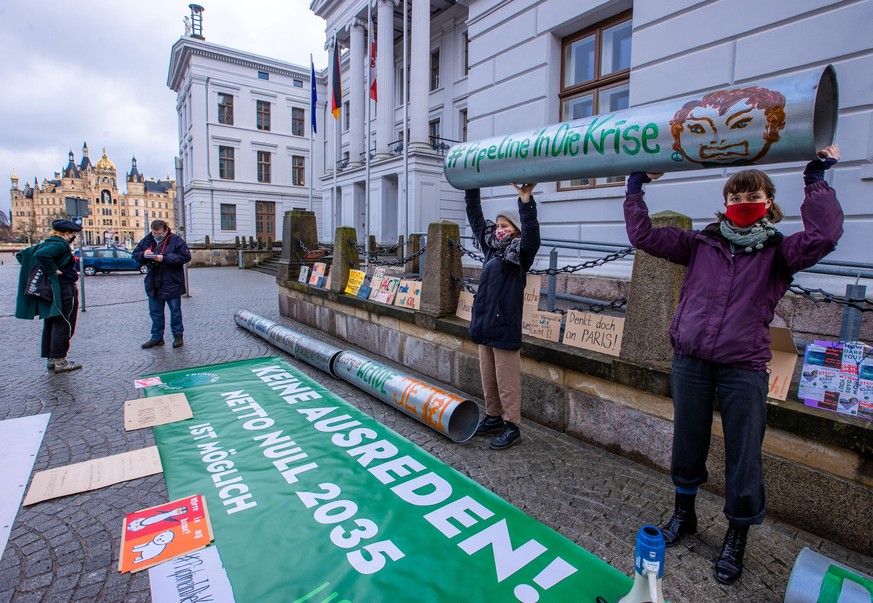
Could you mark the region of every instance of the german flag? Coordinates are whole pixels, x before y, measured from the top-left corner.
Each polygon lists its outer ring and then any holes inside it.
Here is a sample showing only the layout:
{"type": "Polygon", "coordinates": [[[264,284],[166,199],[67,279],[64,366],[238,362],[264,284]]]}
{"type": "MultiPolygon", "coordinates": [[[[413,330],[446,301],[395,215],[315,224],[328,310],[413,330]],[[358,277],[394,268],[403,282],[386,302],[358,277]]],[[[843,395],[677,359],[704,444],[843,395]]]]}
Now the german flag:
{"type": "Polygon", "coordinates": [[[335,36],[334,43],[332,73],[332,86],[331,109],[333,115],[335,119],[339,119],[341,114],[342,98],[342,87],[340,65],[341,57],[337,38],[335,36]]]}

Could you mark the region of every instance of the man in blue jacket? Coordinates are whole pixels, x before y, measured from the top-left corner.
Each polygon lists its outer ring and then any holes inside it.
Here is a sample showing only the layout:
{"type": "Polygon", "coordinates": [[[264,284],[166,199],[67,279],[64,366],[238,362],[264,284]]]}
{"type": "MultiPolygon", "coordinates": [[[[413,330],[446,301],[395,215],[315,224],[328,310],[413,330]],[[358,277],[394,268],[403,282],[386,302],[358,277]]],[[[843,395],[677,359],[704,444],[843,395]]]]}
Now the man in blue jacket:
{"type": "Polygon", "coordinates": [[[184,331],[181,308],[181,296],[186,293],[184,271],[183,266],[191,260],[191,254],[185,241],[170,231],[168,224],[162,220],[155,220],[150,224],[151,232],[142,239],[133,251],[134,258],[141,264],[147,265],[149,269],[146,275],[144,283],[149,303],[149,311],[152,322],[151,338],[140,347],[145,349],[164,345],[165,316],[164,311],[164,303],[169,309],[174,348],[182,347],[184,331]]]}

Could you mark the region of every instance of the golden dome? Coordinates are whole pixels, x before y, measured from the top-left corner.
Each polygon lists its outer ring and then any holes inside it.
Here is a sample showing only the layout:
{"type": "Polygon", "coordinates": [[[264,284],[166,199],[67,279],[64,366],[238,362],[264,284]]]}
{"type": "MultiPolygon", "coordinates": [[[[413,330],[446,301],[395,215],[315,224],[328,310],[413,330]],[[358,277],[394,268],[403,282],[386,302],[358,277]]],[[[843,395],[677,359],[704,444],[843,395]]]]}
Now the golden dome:
{"type": "Polygon", "coordinates": [[[96,169],[101,170],[109,170],[116,171],[116,166],[112,161],[108,159],[105,147],[103,147],[103,153],[102,157],[96,164],[96,169]]]}

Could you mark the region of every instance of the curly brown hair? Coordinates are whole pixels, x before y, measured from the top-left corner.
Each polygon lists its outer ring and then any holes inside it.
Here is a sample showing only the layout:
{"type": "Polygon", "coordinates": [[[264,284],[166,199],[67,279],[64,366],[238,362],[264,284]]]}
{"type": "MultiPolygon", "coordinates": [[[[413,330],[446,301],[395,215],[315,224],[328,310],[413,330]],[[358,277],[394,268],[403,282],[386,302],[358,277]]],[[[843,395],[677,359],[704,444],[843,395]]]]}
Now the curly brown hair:
{"type": "MultiPolygon", "coordinates": [[[[766,216],[771,223],[777,223],[785,216],[775,201],[775,186],[768,175],[758,169],[748,169],[736,173],[729,177],[723,188],[723,196],[726,202],[729,195],[737,193],[748,193],[763,190],[767,198],[773,200],[766,216]]],[[[719,222],[726,218],[723,212],[715,212],[719,222]]]]}

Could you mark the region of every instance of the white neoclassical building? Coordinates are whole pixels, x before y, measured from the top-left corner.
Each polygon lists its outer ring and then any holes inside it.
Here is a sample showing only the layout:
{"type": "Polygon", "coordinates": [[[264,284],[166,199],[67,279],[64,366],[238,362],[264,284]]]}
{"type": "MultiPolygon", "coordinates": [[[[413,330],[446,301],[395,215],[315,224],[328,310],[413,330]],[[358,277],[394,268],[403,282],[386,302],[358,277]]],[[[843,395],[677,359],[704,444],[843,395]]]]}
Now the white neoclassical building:
{"type": "MultiPolygon", "coordinates": [[[[311,10],[326,21],[326,43],[332,65],[338,47],[341,91],[338,120],[330,112],[334,80],[330,66],[318,74],[317,136],[309,156],[309,69],[184,37],[173,46],[168,85],[177,92],[186,215],[191,238],[280,233],[282,211],[308,207],[310,177],[321,238],[328,241],[337,225],[355,226],[360,240],[368,231],[384,244],[396,241],[399,235],[424,231],[430,222],[443,219],[465,224],[462,192],[449,185],[442,172],[446,149],[457,142],[489,138],[587,116],[834,65],[839,83],[839,123],[835,137],[844,158],[828,178],[838,191],[847,217],[844,238],[830,259],[867,262],[871,221],[868,201],[873,197],[873,46],[873,0],[814,2],[787,0],[755,3],[738,0],[650,2],[623,0],[368,0],[311,0],[311,10]],[[371,72],[368,36],[372,28],[377,55],[371,72]],[[227,101],[232,102],[233,124],[222,123],[227,101]],[[269,109],[270,129],[260,127],[264,108],[269,109]],[[376,101],[370,99],[370,74],[375,73],[376,101]],[[263,183],[264,160],[269,160],[270,180],[263,183]]],[[[627,243],[621,208],[623,178],[590,178],[540,184],[536,192],[544,238],[627,243]]],[[[673,210],[690,216],[698,228],[711,221],[721,202],[721,186],[729,168],[670,173],[646,194],[652,211],[673,210]]],[[[801,162],[767,166],[786,217],[780,227],[786,234],[800,229],[801,162]]],[[[483,188],[486,216],[515,201],[511,186],[483,188]]],[[[574,252],[563,250],[564,260],[573,260],[574,252]]]]}
{"type": "MultiPolygon", "coordinates": [[[[816,2],[782,0],[760,3],[737,0],[656,2],[624,0],[369,0],[327,0],[312,0],[311,9],[326,21],[326,48],[333,50],[335,38],[342,51],[342,120],[328,119],[324,142],[324,172],[319,175],[324,204],[323,225],[355,225],[359,233],[366,228],[367,183],[369,179],[370,230],[380,241],[393,241],[398,233],[421,231],[433,220],[446,219],[464,223],[462,194],[451,187],[442,174],[444,145],[513,133],[584,116],[692,95],[705,91],[833,65],[839,81],[839,125],[835,136],[844,157],[829,179],[837,189],[846,214],[845,236],[831,259],[869,262],[865,241],[872,234],[869,201],[873,196],[873,39],[868,30],[873,20],[873,0],[816,2]],[[368,100],[368,15],[372,15],[377,46],[376,71],[378,102],[368,100]],[[404,103],[403,70],[408,67],[408,103],[404,103]],[[368,139],[371,157],[368,171],[365,151],[368,139]],[[409,145],[403,146],[403,131],[408,130],[409,145]]],[[[621,177],[540,183],[537,198],[545,238],[626,243],[621,204],[624,186],[621,177]]],[[[710,222],[721,203],[721,186],[729,168],[669,174],[649,190],[647,199],[653,211],[674,210],[692,217],[696,228],[710,222]]],[[[786,217],[780,227],[786,234],[800,229],[799,205],[802,197],[801,162],[767,166],[786,217]]],[[[514,191],[508,186],[483,189],[486,215],[514,201],[514,191]]]]}
{"type": "MultiPolygon", "coordinates": [[[[231,241],[237,236],[281,240],[283,213],[292,209],[312,209],[321,213],[321,187],[311,187],[313,176],[322,173],[321,153],[311,153],[310,68],[292,64],[211,43],[197,35],[180,38],[172,48],[167,84],[177,95],[179,154],[182,170],[183,209],[187,240],[197,242],[208,236],[214,241],[231,241]]],[[[317,80],[318,98],[325,99],[324,81],[317,80]]]]}

